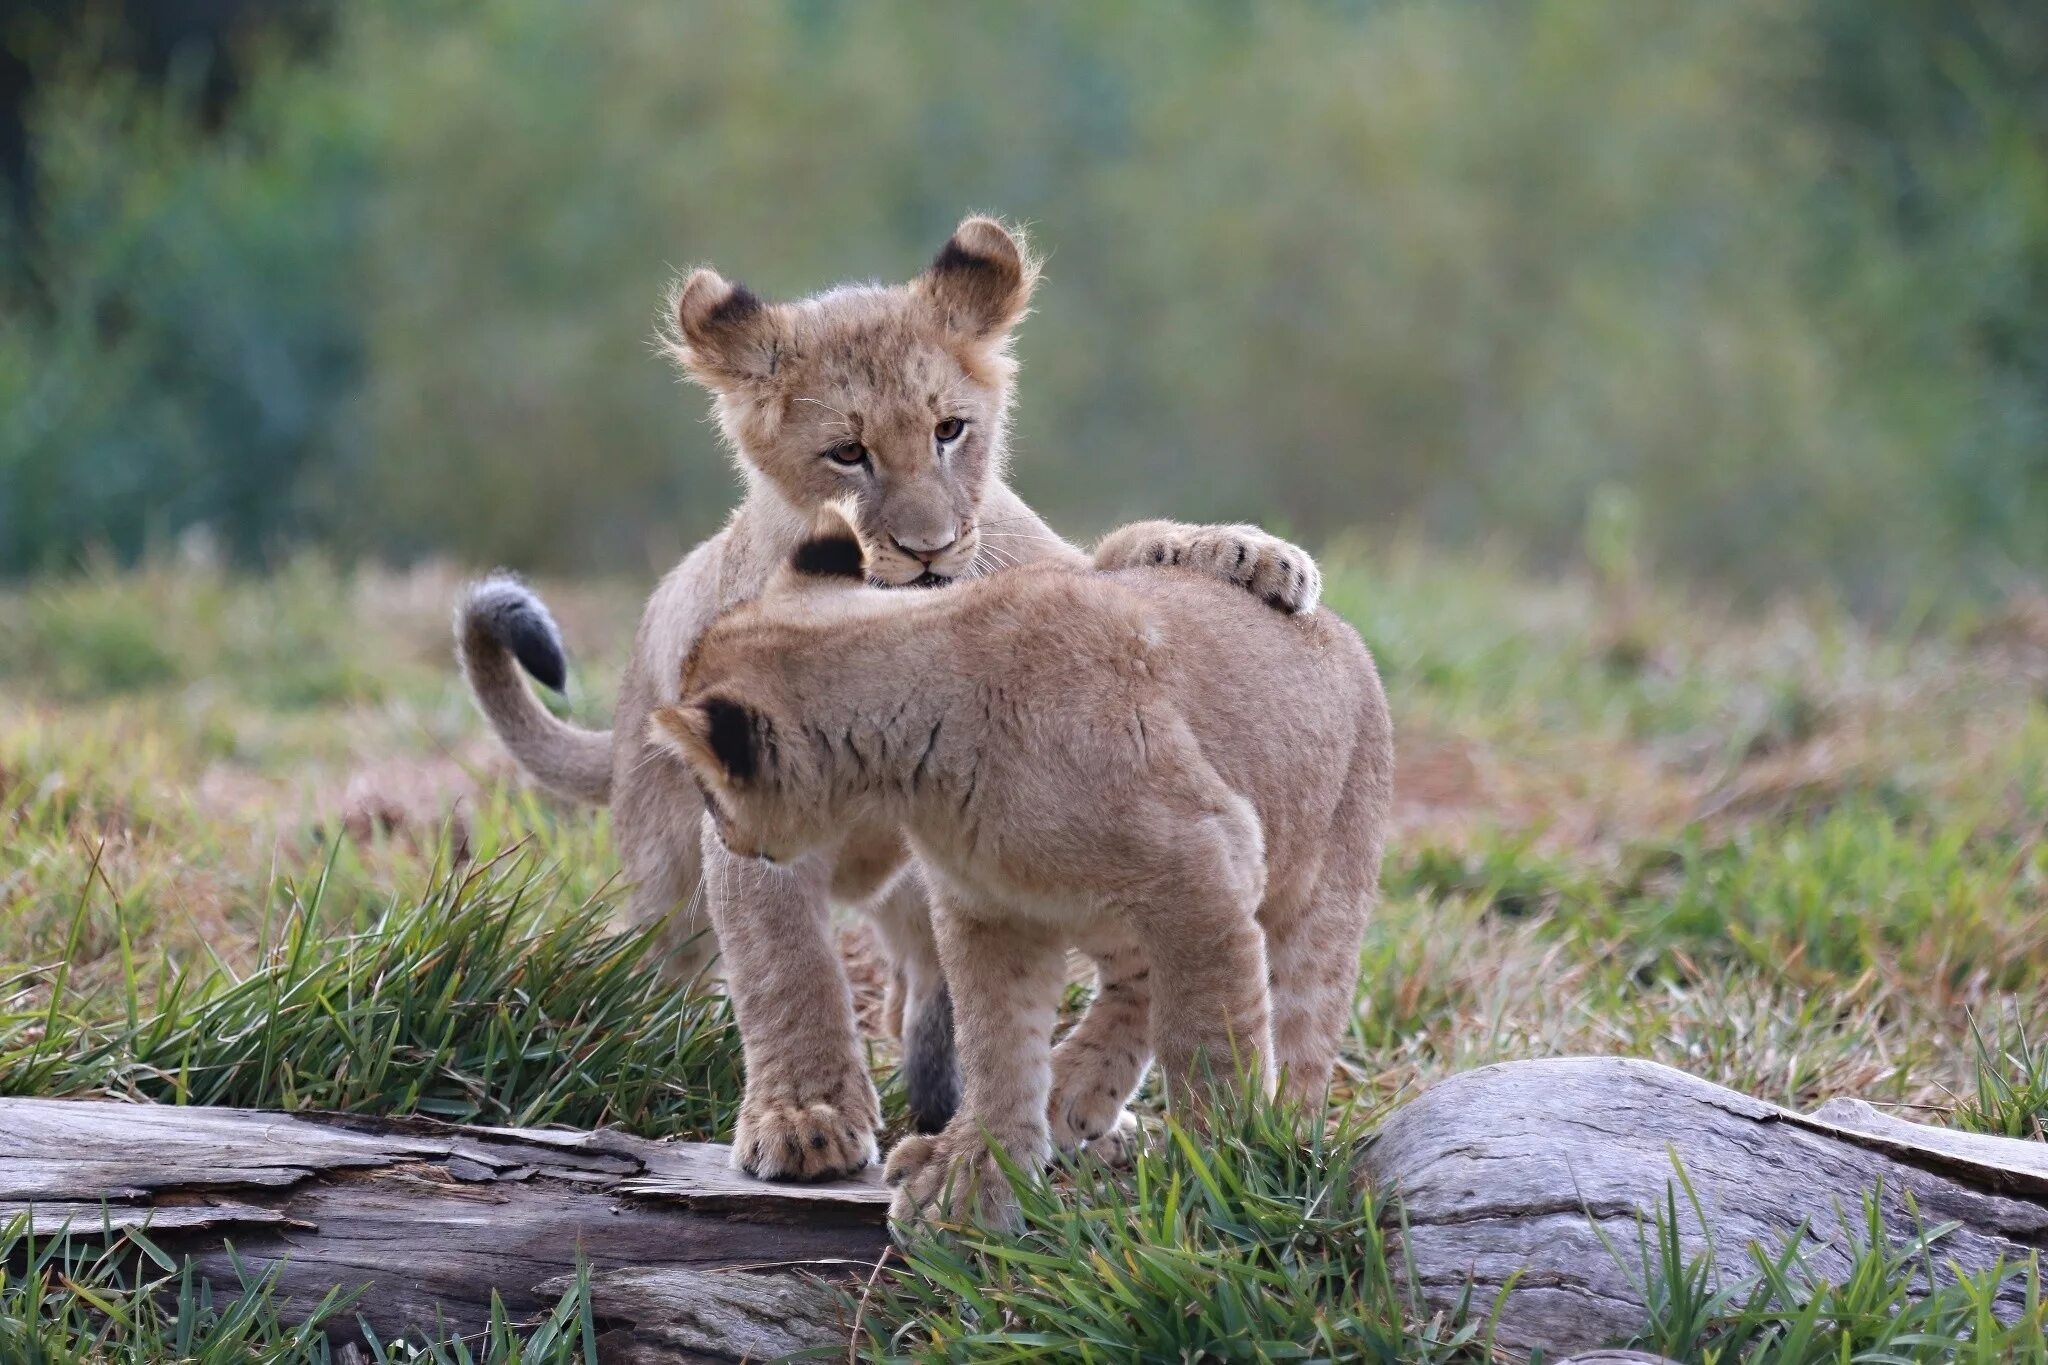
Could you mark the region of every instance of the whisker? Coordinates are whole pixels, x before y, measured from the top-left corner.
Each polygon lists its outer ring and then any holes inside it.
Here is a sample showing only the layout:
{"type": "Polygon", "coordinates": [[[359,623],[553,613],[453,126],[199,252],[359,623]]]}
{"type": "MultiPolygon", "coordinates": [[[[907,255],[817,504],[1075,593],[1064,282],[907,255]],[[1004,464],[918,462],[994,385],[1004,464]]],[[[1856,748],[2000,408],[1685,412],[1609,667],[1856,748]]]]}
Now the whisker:
{"type": "Polygon", "coordinates": [[[855,434],[854,425],[848,415],[833,406],[815,398],[799,395],[795,401],[813,404],[822,408],[838,417],[840,426],[850,435],[855,434]]]}
{"type": "Polygon", "coordinates": [[[1019,561],[1013,556],[992,545],[985,545],[981,547],[980,553],[986,555],[995,562],[998,567],[1003,568],[1016,567],[1019,561]]]}
{"type": "Polygon", "coordinates": [[[999,549],[1019,560],[1025,558],[1031,551],[1042,548],[1043,543],[1032,540],[1024,540],[1012,545],[1004,545],[997,541],[986,540],[981,543],[991,549],[999,549]]]}

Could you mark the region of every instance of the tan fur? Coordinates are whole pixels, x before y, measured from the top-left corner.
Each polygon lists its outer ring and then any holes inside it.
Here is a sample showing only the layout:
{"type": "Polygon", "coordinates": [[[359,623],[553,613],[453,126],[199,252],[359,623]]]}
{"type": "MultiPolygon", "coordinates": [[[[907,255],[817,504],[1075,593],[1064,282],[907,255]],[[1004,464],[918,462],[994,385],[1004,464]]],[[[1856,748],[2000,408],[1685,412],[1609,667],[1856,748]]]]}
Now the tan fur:
{"type": "Polygon", "coordinates": [[[757,868],[798,866],[850,823],[901,824],[929,880],[938,949],[953,997],[966,1104],[939,1136],[907,1138],[890,1157],[899,1218],[959,1208],[968,1196],[999,1213],[1008,1187],[993,1174],[984,1134],[1026,1164],[1113,1131],[1155,1050],[1178,1105],[1215,1077],[1254,1073],[1269,1093],[1281,1075],[1291,1098],[1314,1099],[1326,1087],[1352,1000],[1361,935],[1378,880],[1394,755],[1385,698],[1370,655],[1353,630],[1325,611],[1287,617],[1204,576],[1163,567],[1100,574],[1047,565],[908,599],[847,579],[786,572],[758,601],[713,623],[688,661],[681,703],[655,711],[650,733],[682,755],[705,790],[720,839],[757,868]],[[1069,945],[1094,956],[1100,973],[1095,1004],[1055,1052],[1050,1040],[1069,945]]]}
{"type": "MultiPolygon", "coordinates": [[[[742,1168],[770,1178],[820,1178],[854,1170],[872,1158],[879,1113],[826,918],[832,897],[876,912],[905,988],[905,1019],[928,1019],[943,1002],[939,956],[919,884],[894,825],[845,821],[811,857],[782,870],[735,858],[699,832],[704,803],[682,764],[647,737],[649,715],[676,700],[682,662],[714,616],[754,598],[802,540],[819,506],[856,495],[876,582],[963,579],[1015,564],[1091,562],[1051,530],[1001,481],[1013,370],[1009,330],[1027,310],[1038,267],[1025,245],[992,219],[965,219],[925,273],[906,286],[850,285],[795,302],[764,302],[707,268],[693,272],[673,294],[664,342],[687,374],[707,388],[748,490],[725,529],[695,549],[650,596],[608,733],[579,730],[550,715],[471,609],[458,624],[464,661],[483,710],[521,763],[551,789],[610,804],[636,924],[661,920],[671,970],[679,980],[698,974],[718,949],[742,1035],[748,1077],[734,1148],[742,1168]],[[845,468],[822,453],[854,442],[867,463],[845,468]],[[948,418],[966,425],[943,449],[936,430],[948,418]]],[[[1249,528],[1198,529],[1154,522],[1113,535],[1093,560],[1105,567],[1184,558],[1294,610],[1314,605],[1315,564],[1299,549],[1249,528]]]]}

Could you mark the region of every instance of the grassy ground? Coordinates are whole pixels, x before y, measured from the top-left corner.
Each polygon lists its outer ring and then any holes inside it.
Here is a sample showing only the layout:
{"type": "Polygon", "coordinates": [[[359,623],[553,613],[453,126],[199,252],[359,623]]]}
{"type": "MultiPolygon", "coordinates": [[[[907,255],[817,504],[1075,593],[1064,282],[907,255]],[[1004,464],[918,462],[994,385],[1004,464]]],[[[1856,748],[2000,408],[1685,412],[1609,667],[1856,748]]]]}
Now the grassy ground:
{"type": "MultiPolygon", "coordinates": [[[[950,1358],[1024,1357],[1058,1342],[1105,1360],[1217,1348],[1388,1358],[1483,1359],[1486,1304],[1459,1321],[1423,1317],[1388,1264],[1371,1210],[1343,1200],[1348,1135],[1434,1077],[1492,1060],[1590,1050],[1647,1056],[1796,1107],[1851,1093],[1935,1121],[2043,1139],[2048,1120],[2048,601],[2020,596],[2001,611],[1873,633],[1817,603],[1743,616],[1629,581],[1526,583],[1502,568],[1395,548],[1330,556],[1330,601],[1364,631],[1385,670],[1401,735],[1398,829],[1328,1129],[1308,1150],[1279,1140],[1271,1113],[1232,1115],[1225,1140],[1156,1150],[1122,1183],[1088,1179],[1038,1202],[1025,1240],[927,1251],[914,1278],[877,1286],[862,1314],[870,1350],[950,1358]]],[[[407,1110],[499,1122],[617,1123],[648,1134],[722,1135],[738,1090],[736,1044],[721,1006],[661,993],[636,942],[604,931],[614,865],[604,820],[524,789],[467,704],[448,655],[452,573],[342,575],[304,559],[259,582],[173,567],[0,594],[0,1095],[113,1093],[161,1100],[407,1110]]],[[[2040,1319],[2006,1338],[1976,1318],[1969,1285],[1902,1313],[1898,1297],[1928,1248],[1871,1246],[1858,1284],[1819,1287],[1766,1259],[1706,1270],[1659,1252],[1653,1226],[1642,1250],[1664,1306],[1643,1339],[1685,1359],[1805,1360],[2039,1351],[2040,1319]]],[[[165,1310],[133,1284],[177,1268],[20,1247],[0,1292],[0,1344],[34,1341],[29,1359],[167,1359],[165,1310]]],[[[572,711],[600,725],[644,584],[546,584],[578,667],[572,711]]],[[[289,1324],[208,1314],[188,1297],[177,1359],[319,1359],[289,1324]]],[[[577,1304],[532,1342],[468,1343],[480,1358],[574,1359],[577,1304]]],[[[871,1017],[876,973],[859,931],[846,943],[871,1017]]]]}

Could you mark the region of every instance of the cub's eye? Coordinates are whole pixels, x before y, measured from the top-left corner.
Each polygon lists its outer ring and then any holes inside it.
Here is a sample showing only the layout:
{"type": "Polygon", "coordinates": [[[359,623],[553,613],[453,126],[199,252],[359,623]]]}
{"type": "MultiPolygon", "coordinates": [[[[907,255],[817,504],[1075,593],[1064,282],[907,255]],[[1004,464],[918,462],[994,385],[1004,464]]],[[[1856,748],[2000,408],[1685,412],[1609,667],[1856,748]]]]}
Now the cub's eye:
{"type": "Polygon", "coordinates": [[[965,431],[966,421],[956,417],[947,417],[935,425],[934,432],[935,437],[940,444],[949,444],[958,439],[965,431]]]}
{"type": "Polygon", "coordinates": [[[853,468],[866,465],[869,459],[869,453],[864,444],[856,441],[847,441],[834,446],[823,452],[823,457],[842,467],[853,468]]]}

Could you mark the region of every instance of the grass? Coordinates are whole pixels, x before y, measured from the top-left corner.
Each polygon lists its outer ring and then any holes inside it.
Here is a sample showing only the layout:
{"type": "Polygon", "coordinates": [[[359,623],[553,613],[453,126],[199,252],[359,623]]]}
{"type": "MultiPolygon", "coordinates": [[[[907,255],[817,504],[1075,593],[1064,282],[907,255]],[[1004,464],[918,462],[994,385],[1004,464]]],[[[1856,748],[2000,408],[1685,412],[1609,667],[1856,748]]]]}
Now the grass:
{"type": "Polygon", "coordinates": [[[1777,1249],[1750,1245],[1732,1256],[1717,1246],[1689,1255],[1679,1234],[1681,1189],[1696,1219],[1700,1209],[1683,1170],[1678,1170],[1663,1209],[1643,1225],[1634,1249],[1608,1247],[1651,1307],[1650,1323],[1628,1344],[1673,1359],[1768,1365],[1827,1365],[1831,1362],[1940,1359],[1986,1365],[2048,1362],[2048,1300],[2043,1300],[2040,1260],[1974,1274],[1942,1272],[1942,1243],[1958,1225],[1925,1223],[1911,1236],[1898,1238],[1888,1232],[1875,1189],[1866,1195],[1860,1231],[1851,1233],[1849,1271],[1836,1281],[1814,1271],[1798,1238],[1777,1249]],[[2027,1304],[2017,1320],[2002,1321],[1991,1310],[2001,1286],[2014,1279],[2023,1286],[2027,1304]]]}
{"type": "MultiPolygon", "coordinates": [[[[1585,1051],[1639,1054],[1797,1108],[1849,1094],[1960,1128],[2042,1139],[2048,1112],[2048,612],[2024,598],[2002,612],[1875,632],[1821,602],[1745,616],[1635,583],[1524,580],[1497,563],[1448,560],[1399,544],[1330,556],[1328,595],[1376,647],[1401,733],[1397,828],[1332,1105],[1312,1143],[1286,1142],[1272,1113],[1235,1114],[1209,1139],[1149,1152],[1127,1181],[1085,1171],[1027,1198],[1028,1233],[920,1248],[908,1274],[879,1275],[861,1315],[868,1350],[901,1358],[1144,1357],[1487,1359],[1487,1304],[1442,1320],[1423,1312],[1387,1255],[1378,1206],[1350,1185],[1350,1139],[1390,1106],[1448,1073],[1491,1061],[1585,1051]]],[[[461,692],[448,652],[452,572],[346,573],[308,559],[259,581],[164,566],[0,593],[0,1090],[435,1115],[497,1123],[615,1123],[644,1134],[723,1135],[738,1091],[738,1049],[722,1006],[662,990],[641,939],[607,927],[616,867],[604,816],[558,805],[522,786],[461,692]]],[[[1902,1297],[1940,1258],[1939,1225],[1903,1247],[1871,1235],[1844,1283],[1826,1284],[1781,1248],[1720,1248],[1708,1264],[1662,1249],[1654,1218],[1641,1246],[1616,1249],[1659,1295],[1640,1339],[1682,1360],[2026,1359],[2027,1341],[1981,1319],[1982,1285],[1947,1281],[1929,1298],[1902,1297]]],[[[52,1360],[146,1360],[170,1331],[216,1335],[193,1359],[319,1359],[301,1324],[236,1314],[135,1245],[28,1287],[26,1241],[14,1239],[0,1328],[52,1360]]],[[[644,584],[549,584],[577,669],[570,712],[601,725],[644,584]]],[[[570,1359],[583,1348],[558,1332],[538,1349],[466,1343],[479,1359],[570,1359]]],[[[859,1004],[878,1016],[877,972],[853,933],[859,1004]]],[[[875,1070],[896,1113],[891,1045],[876,1041],[875,1070]]]]}
{"type": "MultiPolygon", "coordinates": [[[[647,935],[609,933],[600,906],[585,904],[538,917],[554,883],[510,861],[443,878],[424,900],[395,905],[360,932],[337,935],[321,927],[319,881],[307,901],[290,903],[278,935],[246,974],[214,966],[145,979],[131,966],[121,980],[121,1012],[110,1017],[91,1000],[70,999],[63,965],[54,970],[45,1005],[0,1014],[0,1095],[107,1095],[154,1102],[392,1114],[421,1113],[445,1120],[511,1126],[614,1126],[651,1136],[705,1137],[728,1130],[739,1096],[737,1045],[722,1000],[678,993],[656,976],[647,935]]],[[[31,996],[32,971],[14,982],[16,996],[31,996]]]]}
{"type": "MultiPolygon", "coordinates": [[[[1389,1255],[1388,1236],[1399,1217],[1358,1181],[1356,1129],[1310,1123],[1303,1141],[1294,1116],[1253,1104],[1225,1109],[1199,1138],[1170,1120],[1124,1179],[1083,1163],[1052,1182],[1012,1171],[1026,1225],[1023,1234],[1001,1238],[972,1229],[912,1246],[899,1270],[848,1301],[862,1327],[861,1358],[899,1362],[1076,1360],[1367,1361],[1421,1365],[1494,1359],[1490,1305],[1465,1301],[1452,1313],[1431,1313],[1389,1255]]],[[[1643,1329],[1619,1344],[1679,1361],[1781,1365],[1930,1360],[2027,1365],[2048,1361],[2048,1309],[2038,1260],[1960,1276],[1942,1265],[1942,1246],[1958,1225],[1930,1222],[1903,1239],[1888,1231],[1874,1190],[1850,1227],[1847,1272],[1833,1279],[1815,1270],[1799,1238],[1779,1247],[1686,1248],[1680,1199],[1698,1227],[1701,1213],[1684,1170],[1676,1168],[1665,1206],[1640,1222],[1634,1243],[1606,1247],[1650,1307],[1643,1329]],[[1991,1307],[2008,1282],[2020,1285],[2026,1303],[2018,1319],[2000,1320],[1991,1307]]]]}
{"type": "Polygon", "coordinates": [[[1430,1315],[1390,1261],[1382,1207],[1359,1180],[1357,1129],[1308,1119],[1298,1136],[1295,1115],[1260,1103],[1219,1112],[1200,1137],[1169,1121],[1164,1139],[1140,1154],[1127,1178],[1112,1178],[1099,1164],[1081,1163],[1062,1186],[1012,1173],[1028,1231],[1014,1238],[974,1231],[913,1246],[904,1272],[889,1278],[860,1311],[863,1356],[885,1360],[1034,1361],[1052,1354],[1081,1360],[1306,1359],[1448,1362],[1484,1359],[1484,1317],[1430,1315]]]}
{"type": "MultiPolygon", "coordinates": [[[[327,1365],[339,1359],[324,1327],[347,1321],[352,1299],[337,1290],[312,1312],[286,1320],[276,1304],[276,1274],[248,1274],[222,1292],[196,1275],[191,1261],[170,1258],[146,1233],[130,1230],[111,1239],[35,1238],[20,1218],[0,1227],[0,1358],[16,1365],[327,1365]]],[[[359,1320],[363,1355],[380,1365],[577,1365],[597,1359],[587,1271],[580,1271],[568,1292],[541,1321],[523,1327],[513,1323],[495,1297],[489,1324],[480,1339],[451,1338],[432,1343],[386,1342],[359,1320]]]]}
{"type": "Polygon", "coordinates": [[[1974,1094],[1958,1106],[1953,1117],[1956,1125],[1969,1131],[2048,1142],[2048,1046],[2029,1034],[2023,1020],[2016,1020],[1993,1041],[1973,1024],[1972,1035],[1977,1055],[1974,1094]]]}

